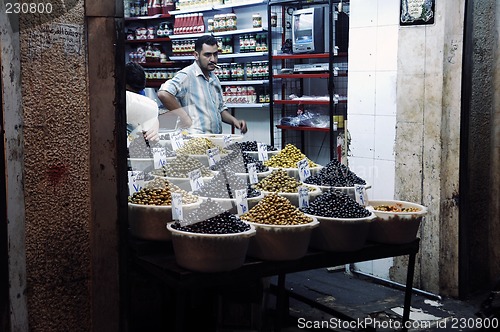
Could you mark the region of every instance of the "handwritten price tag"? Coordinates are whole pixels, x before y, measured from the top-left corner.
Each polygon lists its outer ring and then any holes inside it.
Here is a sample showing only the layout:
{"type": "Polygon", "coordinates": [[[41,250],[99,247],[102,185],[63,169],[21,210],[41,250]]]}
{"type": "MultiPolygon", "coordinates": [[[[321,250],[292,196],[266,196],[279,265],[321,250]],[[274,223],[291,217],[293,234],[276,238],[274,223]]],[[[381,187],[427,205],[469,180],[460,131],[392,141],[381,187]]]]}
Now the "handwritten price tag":
{"type": "Polygon", "coordinates": [[[172,198],[172,219],[180,221],[181,225],[184,226],[183,221],[182,199],[182,194],[180,193],[176,193],[172,192],[171,194],[172,198]]]}
{"type": "Polygon", "coordinates": [[[181,132],[179,131],[171,134],[170,135],[171,143],[173,151],[175,151],[180,148],[184,145],[184,140],[181,132]]]}
{"type": "Polygon", "coordinates": [[[218,148],[207,149],[207,153],[209,164],[209,166],[213,166],[218,162],[221,160],[220,152],[218,148]]]}
{"type": "Polygon", "coordinates": [[[367,206],[368,202],[368,199],[367,195],[366,188],[364,185],[356,184],[354,185],[355,195],[355,199],[359,204],[363,206],[367,206]]]}
{"type": "Polygon", "coordinates": [[[152,151],[154,159],[154,167],[155,169],[159,169],[163,167],[167,163],[166,154],[166,150],[162,147],[156,147],[152,148],[152,151]]]}
{"type": "Polygon", "coordinates": [[[249,183],[252,184],[256,184],[258,181],[258,177],[255,163],[249,163],[247,165],[249,176],[249,183]]]}
{"type": "Polygon", "coordinates": [[[224,135],[223,137],[224,147],[228,147],[232,142],[232,140],[231,135],[224,135]]]}
{"type": "Polygon", "coordinates": [[[299,178],[301,182],[304,182],[311,174],[310,167],[309,169],[309,164],[307,158],[305,158],[296,163],[298,164],[297,165],[299,173],[299,178]]]}
{"type": "Polygon", "coordinates": [[[235,190],[237,207],[237,211],[238,215],[241,215],[247,212],[248,210],[247,190],[245,189],[238,189],[240,190],[235,190]]]}
{"type": "Polygon", "coordinates": [[[188,176],[189,178],[192,191],[195,191],[200,189],[204,185],[202,177],[201,171],[199,168],[188,173],[188,176]]]}
{"type": "Polygon", "coordinates": [[[257,143],[258,153],[258,159],[261,161],[266,161],[268,160],[267,145],[268,144],[262,143],[257,143]]]}
{"type": "Polygon", "coordinates": [[[299,208],[305,208],[309,207],[309,189],[305,186],[300,186],[298,187],[299,203],[299,208]]]}
{"type": "Polygon", "coordinates": [[[128,171],[128,179],[129,195],[130,195],[141,190],[144,184],[144,173],[141,171],[128,171]]]}

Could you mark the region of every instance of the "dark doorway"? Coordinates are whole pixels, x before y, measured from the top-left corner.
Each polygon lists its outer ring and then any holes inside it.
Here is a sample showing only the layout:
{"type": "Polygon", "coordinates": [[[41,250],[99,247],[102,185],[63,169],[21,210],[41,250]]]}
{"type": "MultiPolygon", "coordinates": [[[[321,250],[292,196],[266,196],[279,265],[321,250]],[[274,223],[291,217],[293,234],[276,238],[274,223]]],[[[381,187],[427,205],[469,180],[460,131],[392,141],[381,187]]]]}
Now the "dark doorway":
{"type": "MultiPolygon", "coordinates": [[[[9,283],[8,260],[7,215],[6,184],[6,180],[5,176],[6,172],[5,151],[5,131],[3,125],[4,121],[2,92],[3,88],[2,75],[0,75],[0,150],[2,153],[0,159],[0,166],[3,176],[0,177],[0,331],[9,331],[10,322],[9,307],[10,309],[9,298],[9,283]]],[[[0,53],[0,68],[2,68],[2,59],[0,53]]],[[[0,42],[0,49],[2,49],[1,40],[0,42]]]]}

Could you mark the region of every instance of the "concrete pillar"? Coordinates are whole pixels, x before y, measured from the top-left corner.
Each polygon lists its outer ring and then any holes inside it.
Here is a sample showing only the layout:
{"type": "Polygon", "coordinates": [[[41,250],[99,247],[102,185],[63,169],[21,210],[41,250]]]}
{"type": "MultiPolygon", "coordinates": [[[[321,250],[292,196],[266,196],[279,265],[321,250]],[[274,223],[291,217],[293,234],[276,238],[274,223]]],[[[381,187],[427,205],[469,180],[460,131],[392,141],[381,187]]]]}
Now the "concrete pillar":
{"type": "MultiPolygon", "coordinates": [[[[460,106],[464,5],[464,1],[443,1],[436,4],[435,23],[431,25],[401,27],[399,33],[398,60],[396,139],[395,146],[396,173],[395,196],[400,199],[421,203],[429,208],[429,212],[420,228],[421,247],[415,285],[428,291],[453,295],[458,294],[458,208],[456,200],[459,178],[460,106]]],[[[405,260],[397,258],[391,272],[393,278],[404,282],[405,260]]]]}

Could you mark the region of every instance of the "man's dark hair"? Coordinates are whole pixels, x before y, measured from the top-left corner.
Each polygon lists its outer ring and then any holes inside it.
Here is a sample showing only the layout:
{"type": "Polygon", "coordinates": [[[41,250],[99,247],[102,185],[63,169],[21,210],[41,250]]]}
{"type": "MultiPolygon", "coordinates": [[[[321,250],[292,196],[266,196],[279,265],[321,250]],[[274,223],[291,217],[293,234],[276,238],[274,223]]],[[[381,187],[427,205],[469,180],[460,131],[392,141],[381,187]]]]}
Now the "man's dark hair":
{"type": "Polygon", "coordinates": [[[145,89],[146,83],[146,77],[145,72],[142,66],[137,63],[133,62],[128,62],[125,67],[126,73],[126,83],[130,88],[136,92],[138,92],[145,89]]]}
{"type": "Polygon", "coordinates": [[[195,51],[199,53],[202,50],[203,44],[206,44],[210,46],[217,45],[217,41],[215,37],[211,35],[203,35],[196,40],[195,45],[195,51]]]}

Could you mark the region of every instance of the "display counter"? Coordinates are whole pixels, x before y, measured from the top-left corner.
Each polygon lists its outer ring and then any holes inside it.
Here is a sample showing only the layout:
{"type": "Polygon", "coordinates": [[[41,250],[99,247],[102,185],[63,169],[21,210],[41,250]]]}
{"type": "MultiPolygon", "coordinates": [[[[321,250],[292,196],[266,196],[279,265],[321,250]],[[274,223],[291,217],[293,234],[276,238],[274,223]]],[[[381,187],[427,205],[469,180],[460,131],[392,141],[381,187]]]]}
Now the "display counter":
{"type": "MultiPolygon", "coordinates": [[[[237,269],[229,272],[207,273],[197,273],[179,267],[176,263],[171,243],[154,243],[143,241],[131,240],[131,253],[130,260],[132,269],[140,269],[157,279],[176,292],[176,321],[175,331],[183,331],[184,316],[185,294],[189,292],[241,284],[265,277],[278,276],[277,295],[277,303],[278,322],[275,330],[279,331],[280,327],[279,323],[288,311],[284,306],[286,293],[285,288],[285,280],[286,274],[315,269],[342,265],[371,260],[400,256],[409,256],[404,303],[403,322],[409,321],[415,260],[419,247],[419,239],[410,243],[397,245],[368,244],[360,250],[349,252],[329,252],[309,250],[303,258],[290,261],[263,261],[247,257],[244,265],[237,269]]],[[[343,319],[349,319],[349,317],[341,315],[343,319]]]]}

